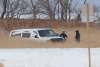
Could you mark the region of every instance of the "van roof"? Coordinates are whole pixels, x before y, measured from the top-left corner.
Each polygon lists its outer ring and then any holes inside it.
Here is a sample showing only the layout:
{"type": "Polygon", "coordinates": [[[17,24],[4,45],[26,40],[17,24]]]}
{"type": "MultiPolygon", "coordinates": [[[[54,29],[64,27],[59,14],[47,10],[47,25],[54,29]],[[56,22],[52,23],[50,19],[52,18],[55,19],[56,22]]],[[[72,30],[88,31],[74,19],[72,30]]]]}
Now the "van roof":
{"type": "Polygon", "coordinates": [[[32,30],[47,30],[52,28],[27,28],[25,29],[20,29],[10,30],[13,31],[21,31],[32,30]]]}

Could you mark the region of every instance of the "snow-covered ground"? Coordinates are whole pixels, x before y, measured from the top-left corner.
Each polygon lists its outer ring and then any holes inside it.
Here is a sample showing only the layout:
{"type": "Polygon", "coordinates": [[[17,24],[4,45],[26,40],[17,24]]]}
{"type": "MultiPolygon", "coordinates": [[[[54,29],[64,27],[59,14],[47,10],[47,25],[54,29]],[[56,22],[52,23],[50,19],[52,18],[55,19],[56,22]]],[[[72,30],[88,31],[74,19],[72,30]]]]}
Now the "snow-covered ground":
{"type": "MultiPolygon", "coordinates": [[[[23,49],[0,49],[0,63],[4,64],[4,67],[88,67],[88,49],[86,48],[48,48],[34,49],[27,48],[23,49]]],[[[92,67],[100,67],[100,48],[95,48],[93,49],[92,47],[91,52],[91,59],[92,67]]]]}

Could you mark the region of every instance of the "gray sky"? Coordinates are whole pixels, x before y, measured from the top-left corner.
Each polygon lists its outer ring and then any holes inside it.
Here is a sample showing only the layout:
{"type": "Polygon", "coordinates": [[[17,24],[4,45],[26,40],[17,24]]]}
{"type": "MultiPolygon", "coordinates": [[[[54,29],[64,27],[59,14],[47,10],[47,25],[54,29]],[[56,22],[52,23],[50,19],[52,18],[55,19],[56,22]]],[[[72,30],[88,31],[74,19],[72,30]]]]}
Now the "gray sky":
{"type": "Polygon", "coordinates": [[[91,0],[93,4],[98,5],[96,6],[100,6],[100,0],[91,0]]]}

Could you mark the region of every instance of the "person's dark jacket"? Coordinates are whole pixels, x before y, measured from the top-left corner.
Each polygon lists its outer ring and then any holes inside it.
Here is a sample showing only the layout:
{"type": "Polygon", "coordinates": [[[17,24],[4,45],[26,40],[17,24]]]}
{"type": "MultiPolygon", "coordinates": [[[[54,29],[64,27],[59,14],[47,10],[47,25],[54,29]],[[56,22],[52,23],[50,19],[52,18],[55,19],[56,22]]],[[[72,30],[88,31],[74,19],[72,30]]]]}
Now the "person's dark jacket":
{"type": "Polygon", "coordinates": [[[68,38],[67,34],[65,33],[61,33],[60,36],[61,37],[65,38],[64,39],[68,38]]]}
{"type": "Polygon", "coordinates": [[[76,41],[80,41],[80,34],[78,30],[75,31],[76,33],[75,37],[76,41]]]}

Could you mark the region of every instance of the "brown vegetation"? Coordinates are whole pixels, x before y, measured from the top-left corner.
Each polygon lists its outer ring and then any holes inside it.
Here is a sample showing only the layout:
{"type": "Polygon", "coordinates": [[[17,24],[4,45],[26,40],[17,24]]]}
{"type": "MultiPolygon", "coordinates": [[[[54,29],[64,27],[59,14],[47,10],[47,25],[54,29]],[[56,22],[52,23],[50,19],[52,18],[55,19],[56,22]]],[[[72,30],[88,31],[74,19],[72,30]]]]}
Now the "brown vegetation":
{"type": "Polygon", "coordinates": [[[80,23],[74,22],[74,21],[69,23],[67,22],[63,22],[55,20],[50,21],[48,20],[23,20],[13,19],[9,19],[7,20],[0,20],[0,36],[1,34],[0,38],[1,36],[0,41],[0,48],[45,48],[43,47],[48,48],[67,48],[71,47],[69,48],[75,47],[73,48],[78,47],[84,48],[89,47],[94,47],[92,48],[99,47],[100,47],[100,38],[99,34],[100,34],[99,28],[95,23],[91,23],[90,26],[89,31],[87,32],[85,27],[85,23],[80,23]],[[56,32],[61,33],[62,28],[63,29],[67,32],[68,32],[68,38],[66,42],[64,43],[39,43],[32,41],[34,40],[30,40],[14,39],[9,39],[7,35],[8,31],[13,30],[11,29],[26,28],[33,28],[36,27],[52,27],[56,32]],[[75,38],[75,30],[77,30],[78,29],[80,31],[81,35],[81,39],[80,43],[78,43],[76,42],[74,36],[75,38]]]}
{"type": "Polygon", "coordinates": [[[0,67],[4,67],[5,66],[1,63],[0,62],[0,67]]]}
{"type": "MultiPolygon", "coordinates": [[[[0,21],[0,27],[4,28],[4,29],[9,31],[9,30],[21,28],[31,28],[44,27],[58,28],[69,28],[78,27],[82,27],[86,26],[85,23],[80,23],[76,21],[71,21],[70,23],[65,21],[51,20],[35,20],[25,19],[27,20],[23,19],[18,20],[20,19],[3,19],[1,20],[0,21]]],[[[91,28],[92,27],[95,27],[97,25],[94,23],[90,23],[91,28]]]]}

